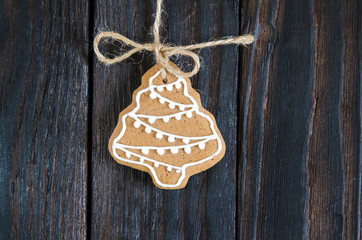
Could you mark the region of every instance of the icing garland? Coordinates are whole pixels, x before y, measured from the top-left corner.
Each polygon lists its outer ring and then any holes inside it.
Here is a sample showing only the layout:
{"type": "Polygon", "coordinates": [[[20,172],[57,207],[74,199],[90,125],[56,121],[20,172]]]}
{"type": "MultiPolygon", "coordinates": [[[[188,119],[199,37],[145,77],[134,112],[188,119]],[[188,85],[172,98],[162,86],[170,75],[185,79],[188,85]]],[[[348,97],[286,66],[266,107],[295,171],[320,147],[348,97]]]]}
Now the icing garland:
{"type": "MultiPolygon", "coordinates": [[[[145,131],[146,133],[150,133],[153,131],[158,133],[164,135],[179,139],[186,140],[184,141],[191,140],[197,140],[214,137],[214,135],[205,136],[197,137],[188,137],[184,136],[176,135],[169,133],[163,131],[155,128],[140,120],[136,115],[130,114],[129,116],[135,119],[134,127],[139,129],[140,125],[144,125],[145,127],[145,131]]],[[[172,142],[174,141],[169,141],[172,142]]],[[[187,143],[186,141],[185,143],[187,143]]]]}
{"type": "Polygon", "coordinates": [[[118,159],[122,161],[145,166],[150,170],[157,184],[163,187],[175,187],[179,186],[185,177],[186,168],[195,165],[200,164],[211,159],[220,153],[222,148],[222,143],[215,130],[213,122],[209,116],[199,111],[199,107],[195,99],[188,94],[186,82],[184,78],[178,76],[178,80],[169,84],[159,85],[152,85],[153,79],[159,75],[161,71],[159,71],[149,79],[149,87],[146,88],[138,92],[136,96],[136,106],[133,110],[122,117],[122,129],[119,135],[113,140],[112,147],[113,155],[118,159]],[[191,118],[193,114],[196,114],[207,119],[210,124],[210,128],[213,134],[208,136],[196,137],[191,137],[176,135],[162,131],[153,127],[138,118],[147,118],[149,123],[152,124],[157,120],[161,119],[165,122],[168,122],[172,117],[179,121],[184,114],[186,117],[191,118]],[[178,153],[181,148],[188,154],[191,154],[192,148],[198,146],[202,151],[205,147],[205,143],[211,140],[217,140],[218,146],[217,151],[210,156],[200,160],[182,165],[181,167],[168,164],[143,156],[128,150],[129,149],[141,150],[143,154],[148,155],[150,150],[155,150],[159,155],[163,155],[167,149],[174,154],[178,153]],[[127,129],[125,120],[128,116],[135,120],[133,126],[138,129],[142,124],[145,128],[145,132],[150,134],[153,130],[156,134],[155,138],[160,139],[167,135],[169,142],[175,142],[176,138],[181,140],[187,145],[161,147],[147,146],[132,146],[116,143],[121,139],[127,129]],[[140,96],[150,90],[149,98],[154,99],[158,98],[158,99],[161,104],[168,103],[168,107],[174,110],[176,106],[183,112],[162,116],[156,116],[140,114],[136,114],[140,107],[140,96]],[[166,167],[168,172],[170,172],[174,169],[177,173],[182,173],[176,184],[167,184],[160,182],[153,167],[159,167],[160,165],[166,167]],[[191,104],[183,104],[175,102],[160,95],[155,90],[161,92],[165,89],[168,91],[172,91],[174,87],[179,90],[183,84],[184,88],[183,94],[193,103],[191,104]],[[118,150],[125,152],[127,159],[119,156],[116,150],[118,150]],[[139,161],[131,160],[132,156],[137,157],[139,161]],[[153,163],[153,166],[147,163],[147,161],[153,163]],[[190,144],[190,140],[197,141],[190,144]],[[192,108],[189,109],[185,111],[186,108],[192,108]]]}

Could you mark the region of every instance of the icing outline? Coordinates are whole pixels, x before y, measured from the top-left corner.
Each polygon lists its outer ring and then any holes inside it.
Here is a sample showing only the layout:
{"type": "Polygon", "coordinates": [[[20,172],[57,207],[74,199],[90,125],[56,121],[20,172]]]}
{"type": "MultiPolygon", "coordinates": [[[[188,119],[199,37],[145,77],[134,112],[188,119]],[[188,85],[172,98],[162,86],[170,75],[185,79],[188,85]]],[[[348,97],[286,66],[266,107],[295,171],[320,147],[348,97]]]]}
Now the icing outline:
{"type": "MultiPolygon", "coordinates": [[[[154,180],[159,186],[167,188],[174,188],[180,186],[186,175],[186,168],[206,162],[219,154],[222,149],[222,142],[215,129],[214,123],[210,117],[204,113],[199,111],[199,107],[195,99],[188,93],[186,80],[184,78],[177,76],[178,80],[169,84],[159,85],[152,85],[153,79],[157,77],[160,73],[159,71],[149,78],[149,86],[146,88],[139,91],[135,97],[136,103],[136,107],[131,111],[122,116],[122,129],[120,133],[113,141],[112,146],[113,156],[119,160],[130,163],[145,166],[150,170],[154,180]],[[127,117],[137,118],[139,122],[147,128],[149,128],[155,132],[160,132],[164,135],[173,137],[174,139],[197,140],[204,139],[204,140],[189,144],[187,140],[187,145],[167,147],[169,150],[176,148],[184,149],[187,153],[187,149],[196,146],[201,143],[205,144],[205,142],[212,140],[217,140],[218,146],[217,150],[212,155],[201,160],[184,164],[180,167],[157,161],[127,150],[126,148],[139,149],[146,149],[148,150],[152,148],[152,150],[165,149],[165,147],[135,146],[127,146],[117,143],[123,136],[127,128],[126,122],[125,121],[127,117]],[[210,125],[210,128],[213,134],[208,136],[200,137],[188,137],[176,135],[164,132],[153,127],[140,120],[138,115],[136,113],[140,108],[140,96],[147,91],[155,93],[157,98],[166,100],[165,102],[173,103],[175,106],[192,107],[191,111],[198,115],[207,119],[210,125]],[[156,92],[155,89],[162,89],[166,88],[169,92],[173,89],[173,85],[181,83],[184,87],[183,95],[191,100],[192,104],[181,104],[163,97],[156,92]],[[153,167],[143,161],[153,162],[155,167],[161,165],[167,167],[167,170],[171,169],[175,169],[177,173],[182,173],[176,184],[167,184],[160,182],[153,167]],[[124,151],[126,155],[133,155],[140,159],[136,161],[130,159],[126,159],[119,156],[116,150],[118,149],[124,151]],[[171,90],[169,90],[168,86],[172,86],[171,90]]],[[[150,118],[158,117],[162,119],[168,118],[167,123],[170,118],[175,117],[177,114],[186,115],[186,112],[191,112],[189,110],[178,113],[162,116],[154,116],[146,115],[150,118]]]]}

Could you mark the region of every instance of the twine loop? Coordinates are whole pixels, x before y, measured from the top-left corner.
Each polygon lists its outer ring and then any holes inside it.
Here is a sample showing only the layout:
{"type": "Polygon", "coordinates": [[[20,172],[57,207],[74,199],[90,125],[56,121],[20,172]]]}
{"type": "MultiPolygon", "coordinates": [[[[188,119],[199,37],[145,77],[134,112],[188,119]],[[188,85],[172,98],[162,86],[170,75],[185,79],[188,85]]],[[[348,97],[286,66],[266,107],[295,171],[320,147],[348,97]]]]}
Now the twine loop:
{"type": "Polygon", "coordinates": [[[183,46],[173,46],[165,45],[160,42],[159,27],[161,24],[162,0],[157,0],[157,5],[156,16],[153,28],[154,42],[152,43],[141,44],[131,40],[121,34],[113,32],[102,32],[97,35],[94,40],[94,50],[98,60],[107,64],[112,64],[120,62],[128,58],[135,53],[142,51],[150,51],[154,52],[156,61],[161,67],[161,73],[163,77],[166,77],[166,71],[176,76],[185,77],[190,77],[198,73],[200,66],[200,59],[198,55],[192,51],[192,50],[221,45],[236,44],[245,46],[252,43],[255,38],[251,35],[246,35],[235,37],[229,37],[218,40],[202,43],[183,46]],[[126,45],[133,47],[132,49],[125,53],[114,58],[108,58],[101,53],[98,46],[103,38],[110,38],[121,42],[126,45]],[[170,57],[180,55],[190,57],[194,63],[193,69],[189,72],[185,72],[176,67],[172,66],[170,63],[170,57]]]}

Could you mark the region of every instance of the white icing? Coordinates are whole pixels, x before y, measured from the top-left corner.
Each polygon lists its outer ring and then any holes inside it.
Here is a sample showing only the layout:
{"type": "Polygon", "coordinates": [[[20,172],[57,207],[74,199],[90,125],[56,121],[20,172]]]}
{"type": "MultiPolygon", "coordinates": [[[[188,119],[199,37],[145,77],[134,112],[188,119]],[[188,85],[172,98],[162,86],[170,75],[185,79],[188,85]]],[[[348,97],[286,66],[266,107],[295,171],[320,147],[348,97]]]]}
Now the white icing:
{"type": "Polygon", "coordinates": [[[155,92],[151,92],[150,94],[150,98],[153,99],[157,98],[157,94],[155,92]]]}
{"type": "Polygon", "coordinates": [[[196,111],[193,109],[189,109],[189,110],[172,114],[167,115],[157,116],[142,114],[131,114],[129,115],[135,119],[138,118],[145,118],[149,119],[150,118],[158,120],[159,119],[169,119],[166,121],[168,121],[172,118],[177,118],[175,119],[180,120],[183,115],[186,115],[191,113],[191,117],[192,116],[192,112],[196,111]]]}
{"type": "MultiPolygon", "coordinates": [[[[138,119],[138,116],[130,114],[129,117],[132,117],[147,129],[151,129],[150,130],[155,132],[159,132],[166,136],[172,136],[179,139],[182,139],[184,143],[189,143],[190,140],[199,140],[208,139],[212,139],[216,138],[215,135],[215,134],[203,136],[197,137],[189,137],[168,133],[158,129],[151,126],[145,122],[138,119]]],[[[169,117],[167,117],[168,119],[169,122],[169,117]]]]}
{"type": "Polygon", "coordinates": [[[176,89],[180,89],[182,85],[181,84],[180,82],[176,82],[175,85],[176,89]]]}
{"type": "Polygon", "coordinates": [[[142,153],[146,155],[149,154],[149,149],[148,148],[144,148],[140,151],[142,151],[142,153]]]}
{"type": "Polygon", "coordinates": [[[171,150],[171,153],[175,154],[178,153],[178,148],[171,148],[170,152],[171,150]]]}
{"type": "Polygon", "coordinates": [[[158,154],[161,155],[165,154],[165,150],[161,148],[158,148],[157,151],[158,154]]]}
{"type": "Polygon", "coordinates": [[[162,118],[165,123],[169,122],[170,118],[171,117],[164,117],[162,118]]]}
{"type": "MultiPolygon", "coordinates": [[[[173,166],[172,165],[161,162],[159,162],[150,158],[143,156],[133,152],[131,152],[124,148],[120,147],[116,148],[122,151],[126,152],[126,157],[128,152],[129,156],[131,156],[132,155],[139,159],[141,163],[145,162],[145,160],[153,163],[157,163],[156,162],[163,166],[167,167],[169,166],[173,168],[174,169],[181,169],[181,167],[173,166]]],[[[120,160],[122,160],[126,162],[134,163],[138,164],[138,162],[130,159],[125,159],[121,158],[120,160]]],[[[119,156],[118,153],[117,156],[119,156]]],[[[114,150],[116,150],[115,148],[114,150]]]]}
{"type": "Polygon", "coordinates": [[[161,98],[159,98],[159,102],[162,104],[166,103],[165,102],[165,99],[161,98]]]}
{"type": "Polygon", "coordinates": [[[141,124],[139,121],[135,121],[134,123],[134,127],[137,128],[139,128],[141,124]]]}
{"type": "Polygon", "coordinates": [[[192,153],[191,152],[191,148],[192,147],[188,146],[184,148],[184,151],[188,154],[192,153]]]}
{"type": "Polygon", "coordinates": [[[169,103],[169,105],[168,105],[170,109],[174,109],[175,108],[175,104],[173,103],[169,103]]]}
{"type": "Polygon", "coordinates": [[[157,89],[159,92],[162,92],[164,87],[162,86],[158,86],[157,89]]]}
{"type": "Polygon", "coordinates": [[[138,92],[135,98],[136,102],[136,107],[130,112],[122,116],[122,129],[119,135],[114,140],[112,146],[114,156],[121,161],[142,165],[148,168],[153,176],[154,179],[159,186],[172,188],[180,185],[186,175],[186,168],[192,166],[208,161],[221,152],[222,146],[221,140],[217,134],[212,119],[207,115],[199,111],[199,107],[195,99],[188,93],[186,80],[178,76],[178,80],[172,83],[164,85],[153,85],[152,82],[154,78],[158,76],[161,72],[158,72],[149,79],[149,87],[138,92]],[[139,117],[152,118],[152,120],[163,119],[163,121],[168,122],[172,117],[179,118],[179,116],[185,115],[188,117],[192,117],[193,112],[198,115],[207,119],[213,134],[208,136],[196,137],[190,137],[177,135],[165,132],[155,128],[140,120],[139,117]],[[217,140],[218,146],[217,151],[208,157],[182,165],[181,167],[172,165],[152,159],[146,157],[133,152],[127,149],[140,149],[144,155],[143,149],[154,150],[160,155],[164,154],[166,150],[170,150],[173,154],[176,150],[183,149],[187,153],[191,153],[191,147],[197,146],[201,149],[205,147],[205,142],[210,141],[211,140],[217,140]],[[117,143],[123,136],[126,130],[126,117],[131,117],[135,120],[134,127],[138,128],[142,125],[144,126],[147,133],[156,132],[156,137],[159,132],[163,136],[167,136],[169,142],[173,142],[177,139],[181,139],[187,145],[182,145],[165,147],[143,146],[129,146],[117,143]],[[176,106],[183,112],[171,115],[163,116],[154,116],[140,115],[136,114],[140,107],[140,96],[150,90],[150,98],[153,99],[158,98],[160,102],[163,101],[168,102],[168,104],[172,103],[176,106]],[[183,85],[184,86],[183,93],[193,104],[182,104],[163,97],[154,91],[156,89],[161,92],[165,86],[170,92],[174,87],[178,89],[183,85]],[[176,172],[181,174],[176,184],[170,184],[162,183],[158,178],[153,166],[147,162],[151,162],[155,167],[159,167],[161,165],[167,167],[167,171],[172,171],[174,168],[176,172]],[[127,159],[120,157],[117,152],[118,149],[126,153],[127,159]],[[140,160],[130,159],[131,155],[140,160]],[[186,108],[192,108],[187,111],[183,111],[186,108]],[[190,140],[195,141],[189,145],[190,140]]]}
{"type": "Polygon", "coordinates": [[[141,150],[145,149],[150,150],[156,150],[160,149],[165,151],[166,150],[171,150],[172,148],[183,149],[183,148],[199,146],[200,144],[204,144],[209,141],[218,139],[216,138],[218,137],[212,136],[212,137],[202,140],[192,143],[183,145],[169,146],[160,147],[152,146],[133,146],[124,144],[116,143],[115,144],[116,147],[121,148],[132,149],[141,150]]]}
{"type": "Polygon", "coordinates": [[[156,134],[156,138],[161,139],[163,138],[163,134],[159,132],[156,134]]]}
{"type": "MultiPolygon", "coordinates": [[[[147,88],[147,92],[148,90],[150,91],[155,94],[152,94],[152,96],[156,96],[159,100],[161,103],[161,99],[163,103],[166,102],[171,103],[169,102],[173,102],[176,106],[180,107],[181,106],[186,108],[187,107],[189,108],[192,107],[196,106],[193,104],[184,104],[175,102],[171,100],[160,95],[159,93],[155,92],[155,88],[159,88],[154,85],[147,88]]],[[[176,82],[180,81],[181,82],[182,80],[185,81],[183,78],[181,78],[176,82]]],[[[165,85],[160,85],[163,86],[167,86],[165,85]]],[[[186,83],[185,84],[186,86],[186,83]]]]}
{"type": "Polygon", "coordinates": [[[156,120],[156,117],[149,117],[148,119],[149,123],[153,124],[156,120]]]}
{"type": "Polygon", "coordinates": [[[146,127],[145,130],[146,133],[151,133],[151,128],[150,127],[146,127]]]}

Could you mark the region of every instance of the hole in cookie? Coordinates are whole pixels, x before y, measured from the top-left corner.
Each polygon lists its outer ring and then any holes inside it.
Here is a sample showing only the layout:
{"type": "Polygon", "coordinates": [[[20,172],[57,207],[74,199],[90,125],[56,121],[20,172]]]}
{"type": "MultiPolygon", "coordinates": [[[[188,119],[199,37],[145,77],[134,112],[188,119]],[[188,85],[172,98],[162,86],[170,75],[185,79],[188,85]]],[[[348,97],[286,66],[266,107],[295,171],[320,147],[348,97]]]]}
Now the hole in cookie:
{"type": "Polygon", "coordinates": [[[162,82],[166,84],[168,81],[167,79],[163,79],[162,82]]]}

